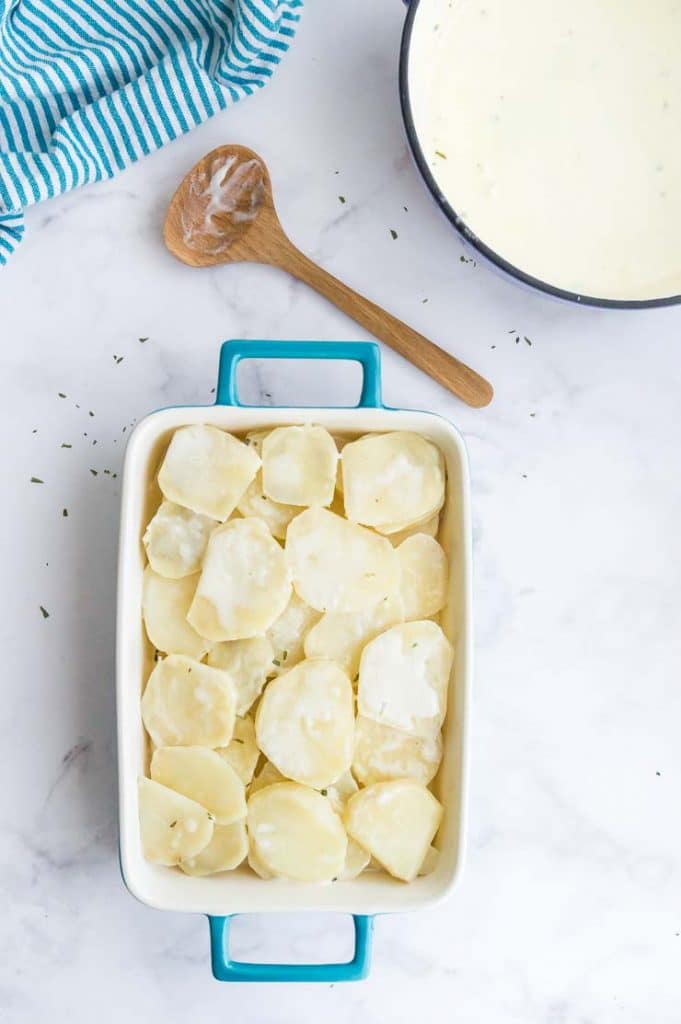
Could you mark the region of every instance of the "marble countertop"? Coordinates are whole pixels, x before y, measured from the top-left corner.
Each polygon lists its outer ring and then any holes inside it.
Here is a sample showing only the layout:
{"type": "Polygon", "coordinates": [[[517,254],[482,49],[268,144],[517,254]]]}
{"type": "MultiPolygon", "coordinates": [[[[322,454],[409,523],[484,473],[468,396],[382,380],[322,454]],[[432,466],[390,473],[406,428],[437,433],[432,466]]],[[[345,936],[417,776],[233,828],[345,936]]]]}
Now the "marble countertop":
{"type": "MultiPolygon", "coordinates": [[[[0,793],[0,1020],[23,1024],[51,1017],[68,1023],[238,1020],[240,1024],[438,1019],[446,1012],[462,1024],[606,1024],[614,1022],[678,1023],[681,998],[681,844],[679,726],[681,719],[681,475],[680,471],[681,309],[622,312],[575,307],[523,289],[477,262],[430,200],[407,155],[397,100],[396,69],[403,9],[398,0],[347,0],[343,5],[309,3],[293,50],[267,89],[107,184],[94,186],[28,211],[26,240],[0,277],[3,466],[1,647],[5,660],[0,717],[4,778],[0,793]],[[120,470],[127,432],[135,421],[160,405],[211,402],[219,343],[229,337],[357,339],[362,331],[318,297],[275,270],[248,266],[196,271],[174,262],[159,242],[164,206],[183,173],[207,150],[229,140],[251,145],[270,163],[281,219],[299,245],[326,267],[486,374],[497,388],[495,403],[483,411],[469,410],[386,348],[383,353],[385,399],[389,404],[431,409],[455,421],[466,437],[472,466],[475,558],[476,665],[472,724],[468,858],[460,887],[439,909],[377,920],[373,972],[365,983],[334,987],[226,986],[211,980],[205,919],[154,911],[136,902],[123,887],[117,866],[113,635],[120,470]]],[[[234,929],[235,952],[251,957],[345,953],[347,921],[325,918],[241,918],[234,929]]],[[[243,392],[262,403],[352,401],[354,382],[344,377],[266,363],[246,373],[243,392]]]]}

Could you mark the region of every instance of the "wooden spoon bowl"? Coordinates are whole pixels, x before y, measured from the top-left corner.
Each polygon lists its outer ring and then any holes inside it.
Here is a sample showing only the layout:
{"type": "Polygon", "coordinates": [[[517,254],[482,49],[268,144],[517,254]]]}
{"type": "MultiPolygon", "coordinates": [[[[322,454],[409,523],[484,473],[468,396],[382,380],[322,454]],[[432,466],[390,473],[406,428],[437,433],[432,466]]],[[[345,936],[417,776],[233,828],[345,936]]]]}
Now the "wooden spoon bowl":
{"type": "Polygon", "coordinates": [[[492,386],[473,370],[384,310],[357,293],[314,263],[295,247],[283,230],[275,209],[268,170],[263,160],[251,150],[243,146],[231,145],[217,148],[200,160],[185,177],[169,204],[163,230],[166,247],[182,262],[197,267],[247,261],[272,265],[285,270],[318,291],[361,325],[470,405],[476,407],[486,406],[494,396],[492,386]]]}

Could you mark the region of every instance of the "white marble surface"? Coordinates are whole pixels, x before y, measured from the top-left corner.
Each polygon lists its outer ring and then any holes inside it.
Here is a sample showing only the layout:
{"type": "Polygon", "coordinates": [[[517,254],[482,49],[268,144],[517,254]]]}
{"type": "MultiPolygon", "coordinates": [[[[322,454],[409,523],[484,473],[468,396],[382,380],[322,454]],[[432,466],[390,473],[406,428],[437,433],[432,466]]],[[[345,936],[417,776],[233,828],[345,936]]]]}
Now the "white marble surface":
{"type": "MultiPolygon", "coordinates": [[[[396,65],[403,10],[398,0],[325,4],[310,2],[293,51],[268,89],[118,178],[30,211],[25,243],[0,278],[2,401],[2,646],[4,665],[0,723],[4,782],[0,789],[0,1020],[10,1023],[139,1021],[374,1022],[453,1018],[462,1024],[607,1024],[620,1021],[677,1024],[681,1012],[680,725],[681,489],[681,309],[626,313],[571,307],[524,290],[480,265],[461,262],[462,243],[431,203],[406,154],[396,94],[396,65]],[[389,351],[383,351],[386,402],[435,410],[460,425],[470,449],[474,492],[477,644],[468,861],[460,888],[440,910],[378,920],[373,972],[363,984],[329,987],[221,986],[210,978],[205,920],[153,911],[135,902],[120,883],[116,855],[113,647],[118,500],[125,427],[159,405],[210,401],[219,342],[228,336],[359,338],[362,332],[320,299],[276,272],[254,267],[192,271],[172,261],[159,242],[164,206],[182,174],[204,151],[229,140],[260,150],[271,165],[281,216],[295,240],[315,258],[488,375],[498,389],[495,403],[484,411],[468,410],[389,351]]],[[[243,920],[235,937],[237,953],[313,955],[347,941],[342,921],[243,920]]],[[[269,364],[244,385],[264,401],[344,399],[341,379],[269,364]]]]}

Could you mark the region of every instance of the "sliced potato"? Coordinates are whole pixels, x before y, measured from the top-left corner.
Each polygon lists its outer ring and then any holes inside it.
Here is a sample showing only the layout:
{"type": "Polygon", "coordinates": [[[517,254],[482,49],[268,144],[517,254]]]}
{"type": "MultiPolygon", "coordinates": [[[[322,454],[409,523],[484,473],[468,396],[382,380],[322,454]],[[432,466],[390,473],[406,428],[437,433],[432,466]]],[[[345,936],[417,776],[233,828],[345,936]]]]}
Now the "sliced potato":
{"type": "Polygon", "coordinates": [[[335,782],[326,787],[321,790],[322,795],[326,795],[337,814],[341,814],[344,807],[347,801],[359,788],[350,770],[348,770],[341,775],[335,782]]]}
{"type": "Polygon", "coordinates": [[[352,770],[356,778],[364,785],[400,778],[411,778],[426,786],[436,775],[442,756],[442,739],[439,731],[426,738],[411,735],[360,715],[356,719],[352,770]]]}
{"type": "Polygon", "coordinates": [[[443,810],[441,805],[429,790],[412,780],[396,780],[378,783],[361,790],[348,801],[344,814],[344,821],[349,835],[380,862],[393,876],[410,882],[418,873],[441,822],[443,810]]]}
{"type": "Polygon", "coordinates": [[[264,493],[273,501],[296,506],[325,506],[330,504],[334,496],[338,451],[333,439],[326,429],[320,426],[307,424],[300,426],[287,426],[274,429],[265,438],[262,444],[262,479],[264,493]]]}
{"type": "Polygon", "coordinates": [[[294,782],[272,784],[249,797],[247,824],[251,845],[258,862],[273,875],[301,881],[314,882],[330,881],[339,876],[344,867],[347,848],[347,837],[341,821],[327,799],[314,790],[294,782]]]}
{"type": "Polygon", "coordinates": [[[183,859],[198,855],[210,842],[213,832],[213,822],[207,810],[196,802],[146,777],[141,777],[138,784],[138,799],[141,840],[144,856],[151,862],[173,867],[183,859]]]}
{"type": "Polygon", "coordinates": [[[448,685],[453,655],[452,649],[439,624],[426,620],[398,625],[390,628],[368,643],[361,655],[358,690],[358,713],[363,716],[413,735],[428,738],[440,729],[446,713],[448,685]]]}
{"type": "Polygon", "coordinates": [[[344,881],[354,879],[366,869],[370,863],[371,857],[369,853],[358,843],[353,838],[348,837],[346,857],[343,869],[338,877],[344,881]]]}
{"type": "Polygon", "coordinates": [[[187,614],[193,599],[199,577],[199,574],[173,579],[158,574],[148,565],[144,574],[142,607],[144,623],[149,640],[156,649],[167,654],[182,654],[200,660],[211,647],[211,643],[195,631],[187,620],[187,614]]]}
{"type": "Polygon", "coordinates": [[[210,747],[226,746],[232,738],[235,716],[235,696],[233,682],[228,674],[181,655],[171,655],[156,663],[147,683],[142,700],[142,716],[145,727],[156,747],[200,745],[210,747]]]}
{"type": "Polygon", "coordinates": [[[217,528],[210,537],[194,599],[188,614],[188,620],[198,633],[214,642],[249,638],[265,632],[285,608],[292,592],[285,554],[262,520],[254,518],[232,520],[217,528]]]}
{"type": "Polygon", "coordinates": [[[264,880],[271,880],[276,877],[271,871],[266,868],[251,845],[249,848],[247,856],[248,865],[254,872],[259,877],[264,880]]]}
{"type": "Polygon", "coordinates": [[[418,533],[405,540],[397,549],[401,569],[400,594],[406,620],[424,619],[439,612],[446,604],[448,588],[448,562],[446,554],[440,545],[434,538],[418,533]]]}
{"type": "Polygon", "coordinates": [[[388,627],[403,621],[404,617],[402,604],[398,595],[391,595],[366,610],[355,612],[326,612],[305,636],[304,646],[306,658],[328,658],[336,661],[353,678],[357,675],[361,652],[366,643],[388,627]]]}
{"type": "Polygon", "coordinates": [[[249,797],[260,790],[270,785],[287,780],[270,761],[266,761],[258,774],[254,777],[249,789],[249,797]]]}
{"type": "Polygon", "coordinates": [[[321,612],[334,611],[353,612],[369,608],[397,591],[399,584],[399,562],[395,551],[386,539],[325,509],[312,508],[303,512],[292,521],[287,531],[286,552],[296,591],[303,600],[321,612]]]}
{"type": "Polygon", "coordinates": [[[352,760],[354,717],[352,685],[347,675],[332,660],[306,660],[268,684],[258,706],[256,717],[256,736],[258,745],[265,755],[286,777],[316,788],[326,787],[336,781],[350,766],[352,760]]]}
{"type": "Polygon", "coordinates": [[[158,474],[158,482],[164,497],[173,502],[220,521],[228,519],[260,466],[260,459],[254,450],[228,433],[212,426],[196,424],[180,428],[174,433],[158,474]]]}
{"type": "Polygon", "coordinates": [[[193,857],[182,859],[179,865],[183,872],[193,876],[204,876],[235,869],[244,861],[248,852],[248,841],[245,823],[245,818],[227,825],[215,825],[212,838],[208,844],[200,853],[193,857]]]}
{"type": "Polygon", "coordinates": [[[424,521],[404,528],[396,532],[392,531],[385,531],[389,533],[389,539],[393,546],[398,547],[408,538],[417,534],[424,534],[431,537],[436,538],[439,531],[439,526],[440,518],[439,514],[435,514],[424,521]]]}
{"type": "Polygon", "coordinates": [[[246,809],[244,784],[233,767],[216,752],[201,746],[158,747],[152,758],[150,772],[152,779],[194,800],[209,811],[218,824],[226,825],[245,817],[246,809]]]}
{"type": "Polygon", "coordinates": [[[199,571],[209,536],[216,524],[215,520],[169,501],[163,500],[147,527],[143,537],[143,542],[149,562],[155,572],[163,576],[175,579],[189,576],[199,571]]]}
{"type": "Polygon", "coordinates": [[[397,431],[379,435],[369,435],[344,446],[342,459],[343,490],[346,516],[353,521],[388,532],[395,532],[421,520],[432,517],[443,506],[445,491],[445,474],[443,457],[436,446],[419,435],[410,432],[397,431]]]}
{"type": "Polygon", "coordinates": [[[245,715],[260,694],[267,678],[274,670],[273,660],[274,654],[272,644],[267,636],[257,636],[252,638],[216,643],[209,652],[207,662],[211,666],[228,672],[232,678],[236,693],[236,713],[240,716],[245,715]]]}
{"type": "Polygon", "coordinates": [[[273,647],[273,670],[275,674],[280,674],[293,667],[302,660],[304,652],[303,648],[304,640],[308,631],[320,618],[320,613],[302,600],[294,591],[285,609],[268,630],[267,636],[273,647]]]}
{"type": "Polygon", "coordinates": [[[229,744],[225,747],[218,748],[217,752],[236,772],[245,786],[251,782],[260,754],[256,743],[254,721],[249,717],[236,717],[233,735],[229,744]]]}
{"type": "Polygon", "coordinates": [[[275,502],[264,493],[262,479],[262,473],[260,469],[239,501],[238,510],[245,517],[256,517],[262,519],[266,524],[274,537],[284,540],[289,522],[301,511],[299,507],[275,502]]]}
{"type": "Polygon", "coordinates": [[[418,876],[424,876],[432,873],[437,867],[439,860],[439,852],[437,848],[431,845],[428,850],[418,872],[418,876]]]}

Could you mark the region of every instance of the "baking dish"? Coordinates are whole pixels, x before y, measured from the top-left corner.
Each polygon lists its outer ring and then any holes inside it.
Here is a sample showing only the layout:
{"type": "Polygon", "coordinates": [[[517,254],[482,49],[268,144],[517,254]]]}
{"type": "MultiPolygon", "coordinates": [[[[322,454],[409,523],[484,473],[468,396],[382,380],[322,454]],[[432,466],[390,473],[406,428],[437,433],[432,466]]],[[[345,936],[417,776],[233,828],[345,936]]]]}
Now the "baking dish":
{"type": "Polygon", "coordinates": [[[213,974],[220,980],[283,981],[335,981],[360,979],[368,973],[371,954],[372,914],[420,909],[439,901],[451,891],[461,871],[464,838],[465,728],[471,671],[471,562],[469,478],[464,442],[456,429],[444,419],[431,413],[387,408],[381,402],[380,351],[374,343],[270,341],[228,341],[222,345],[215,405],[167,408],[150,414],[138,424],[127,445],[123,478],[118,577],[116,672],[118,731],[120,858],[122,876],[130,892],[144,903],[157,909],[205,914],[209,917],[213,974]],[[441,852],[435,872],[406,885],[380,873],[365,873],[356,879],[322,886],[280,880],[267,883],[245,869],[203,879],[149,863],[143,858],[138,824],[137,779],[145,770],[148,756],[140,712],[140,697],[152,664],[152,652],[144,636],[140,608],[145,559],[140,537],[160,498],[154,474],[173,430],[189,423],[209,423],[239,434],[254,429],[304,422],[320,423],[333,432],[358,433],[399,429],[417,432],[437,443],[445,457],[448,477],[447,498],[441,521],[440,539],[451,561],[450,597],[442,617],[442,627],[456,647],[444,736],[444,758],[434,788],[446,811],[436,843],[441,852]],[[287,911],[335,912],[353,915],[355,931],[354,957],[346,963],[298,965],[236,962],[229,958],[229,921],[235,914],[287,911]],[[296,408],[244,406],[238,400],[237,367],[241,360],[250,358],[350,360],[360,362],[364,376],[359,404],[355,407],[296,408]]]}

